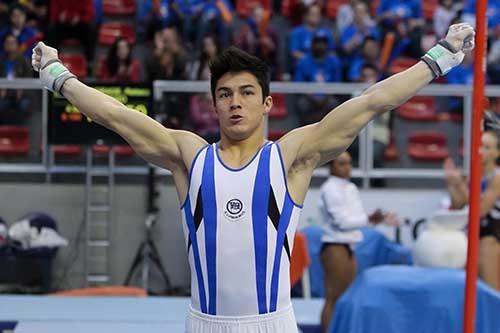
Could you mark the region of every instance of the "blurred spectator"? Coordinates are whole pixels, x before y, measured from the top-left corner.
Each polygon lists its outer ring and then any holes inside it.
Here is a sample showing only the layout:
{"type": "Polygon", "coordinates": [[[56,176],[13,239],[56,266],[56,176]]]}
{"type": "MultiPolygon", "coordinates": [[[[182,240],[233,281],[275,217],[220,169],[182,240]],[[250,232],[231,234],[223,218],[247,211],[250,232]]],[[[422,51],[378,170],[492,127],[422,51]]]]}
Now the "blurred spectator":
{"type": "MultiPolygon", "coordinates": [[[[154,49],[152,53],[148,54],[145,60],[145,69],[146,81],[151,83],[155,80],[183,80],[187,79],[187,60],[186,53],[180,42],[176,29],[171,27],[155,32],[154,43],[154,49]]],[[[186,113],[188,97],[179,93],[164,93],[157,112],[158,118],[164,125],[170,128],[182,128],[185,124],[186,113]]]]}
{"type": "Polygon", "coordinates": [[[329,163],[330,171],[330,176],[320,189],[320,209],[322,217],[323,234],[321,238],[321,262],[324,269],[324,282],[326,294],[321,320],[322,331],[326,332],[334,311],[336,302],[353,281],[357,272],[356,260],[353,254],[353,247],[364,238],[360,229],[370,223],[377,224],[382,222],[393,225],[398,225],[402,223],[395,214],[384,212],[378,209],[369,215],[364,210],[358,189],[355,184],[350,181],[352,165],[352,160],[349,152],[344,152],[329,163]]]}
{"type": "Polygon", "coordinates": [[[208,64],[210,60],[214,57],[220,52],[220,48],[218,44],[215,36],[208,35],[204,37],[202,49],[199,58],[193,62],[190,66],[189,73],[189,80],[208,80],[210,72],[208,64]]]}
{"type": "Polygon", "coordinates": [[[488,70],[488,76],[492,84],[500,84],[500,30],[498,27],[492,37],[492,42],[489,51],[487,60],[488,70]]]}
{"type": "Polygon", "coordinates": [[[148,55],[145,61],[146,73],[146,77],[148,82],[156,80],[183,80],[187,78],[186,72],[187,64],[187,60],[186,53],[179,39],[178,34],[176,29],[172,27],[168,27],[156,33],[154,40],[154,49],[153,53],[148,55]]]}
{"type": "Polygon", "coordinates": [[[377,17],[384,36],[386,32],[393,31],[396,33],[397,43],[393,51],[393,58],[404,52],[411,56],[419,58],[422,54],[421,46],[420,46],[423,29],[425,22],[422,16],[421,0],[381,0],[377,12],[377,17]]]}
{"type": "Polygon", "coordinates": [[[90,63],[94,60],[95,35],[94,20],[95,16],[93,0],[81,0],[77,1],[57,0],[51,0],[50,17],[51,26],[48,33],[47,39],[47,43],[55,48],[59,48],[62,41],[73,38],[78,40],[83,46],[87,59],[90,63]]]}
{"type": "Polygon", "coordinates": [[[439,4],[434,13],[433,18],[434,32],[438,39],[444,38],[450,25],[453,24],[452,22],[458,19],[463,9],[463,5],[461,2],[457,2],[453,0],[440,0],[439,4]]]}
{"type": "MultiPolygon", "coordinates": [[[[384,155],[385,150],[390,141],[391,125],[391,113],[385,113],[375,118],[372,123],[373,157],[373,167],[378,168],[383,168],[385,159],[384,155]]],[[[371,86],[381,79],[382,74],[375,64],[367,62],[362,65],[358,82],[367,83],[371,86]]],[[[358,161],[359,151],[359,140],[357,136],[356,138],[348,149],[349,152],[354,160],[358,161]]],[[[381,187],[385,186],[385,181],[382,179],[371,179],[371,187],[381,187]]]]}
{"type": "Polygon", "coordinates": [[[155,31],[162,30],[164,27],[176,25],[180,25],[180,20],[178,12],[178,8],[173,0],[137,0],[137,12],[136,16],[137,22],[137,30],[139,37],[148,40],[153,39],[155,31]]]}
{"type": "Polygon", "coordinates": [[[192,0],[188,1],[176,1],[174,6],[177,14],[182,22],[182,32],[185,41],[193,43],[195,49],[200,49],[202,42],[204,36],[208,34],[217,36],[219,42],[223,48],[229,46],[230,40],[230,26],[233,20],[234,10],[229,1],[223,0],[214,0],[210,1],[204,0],[192,0]]]}
{"type": "MultiPolygon", "coordinates": [[[[0,77],[10,80],[17,78],[25,78],[32,77],[32,70],[30,65],[26,59],[20,54],[20,48],[17,40],[15,36],[10,34],[5,37],[3,47],[5,51],[5,55],[0,63],[0,77]]],[[[31,100],[25,93],[23,90],[6,90],[2,89],[0,92],[0,124],[23,124],[29,111],[31,104],[31,100]]]]}
{"type": "Polygon", "coordinates": [[[345,3],[339,6],[335,23],[336,23],[337,35],[341,36],[343,32],[347,27],[353,23],[354,15],[354,9],[353,9],[356,4],[360,2],[360,0],[349,0],[348,3],[345,3]]]}
{"type": "Polygon", "coordinates": [[[340,45],[343,55],[350,57],[351,56],[358,53],[361,46],[366,38],[370,37],[375,39],[379,39],[379,33],[375,22],[371,19],[368,6],[362,2],[358,2],[354,4],[353,11],[353,20],[351,24],[345,28],[340,38],[340,45]]]}
{"type": "Polygon", "coordinates": [[[362,68],[367,64],[373,65],[378,64],[380,49],[380,42],[372,37],[366,37],[362,45],[361,53],[356,55],[352,57],[349,63],[348,71],[347,75],[348,81],[355,82],[360,81],[362,72],[362,68]]]}
{"type": "Polygon", "coordinates": [[[36,29],[43,32],[47,29],[48,25],[48,11],[50,0],[19,0],[19,4],[24,8],[27,14],[27,25],[36,29]]]}
{"type": "MultiPolygon", "coordinates": [[[[446,79],[449,84],[455,84],[472,85],[474,79],[473,52],[466,52],[463,62],[458,66],[454,68],[446,75],[446,79]]],[[[448,111],[457,114],[461,115],[463,111],[463,99],[459,97],[449,97],[448,107],[448,111]]]]}
{"type": "Polygon", "coordinates": [[[207,142],[212,143],[219,140],[219,134],[218,119],[210,93],[194,94],[190,100],[190,120],[194,128],[193,127],[194,132],[203,137],[207,142]]]}
{"type": "MultiPolygon", "coordinates": [[[[479,254],[479,276],[488,284],[497,290],[500,290],[500,260],[499,256],[500,252],[500,137],[498,132],[489,130],[483,133],[480,147],[482,162],[482,171],[483,175],[481,183],[480,215],[481,219],[479,254]]],[[[444,170],[450,196],[451,196],[451,209],[461,209],[468,205],[469,197],[467,181],[464,177],[462,171],[457,168],[452,159],[447,159],[444,164],[444,170]]]]}
{"type": "Polygon", "coordinates": [[[106,57],[103,62],[100,62],[97,74],[98,79],[107,82],[116,82],[120,83],[133,82],[140,82],[140,71],[141,69],[139,60],[133,57],[131,46],[125,38],[118,37],[110,48],[106,57]]]}
{"type": "Polygon", "coordinates": [[[304,23],[301,25],[295,28],[290,32],[289,49],[289,54],[293,61],[293,67],[300,60],[306,56],[311,50],[313,36],[318,31],[322,31],[326,37],[327,43],[327,51],[332,52],[335,48],[335,44],[332,32],[326,26],[322,26],[322,20],[321,7],[317,4],[314,3],[306,8],[304,16],[304,23]]]}
{"type": "MultiPolygon", "coordinates": [[[[30,27],[26,26],[26,22],[27,16],[24,8],[19,5],[14,5],[10,11],[10,24],[0,30],[0,40],[3,45],[6,35],[11,35],[16,36],[19,48],[18,51],[31,61],[31,51],[34,46],[42,37],[38,31],[30,27]]],[[[5,50],[1,50],[0,57],[6,56],[4,55],[5,50]]]]}
{"type": "MultiPolygon", "coordinates": [[[[494,32],[500,24],[500,0],[488,0],[487,5],[488,29],[490,33],[494,32]]],[[[465,0],[465,6],[464,11],[462,16],[462,20],[471,23],[474,27],[475,25],[476,0],[465,0]]]]}
{"type": "Polygon", "coordinates": [[[2,27],[8,22],[9,18],[9,11],[10,7],[14,5],[14,4],[18,2],[15,0],[3,0],[5,1],[0,1],[0,27],[2,27]]]}
{"type": "MultiPolygon", "coordinates": [[[[312,48],[311,53],[307,55],[299,61],[295,72],[294,81],[314,82],[318,83],[333,82],[337,82],[341,81],[342,75],[342,68],[341,63],[337,56],[328,53],[328,38],[324,31],[320,30],[315,33],[312,42],[312,48]]],[[[335,97],[330,95],[315,94],[299,96],[298,105],[299,116],[302,124],[308,124],[318,121],[337,104],[335,97]]]]}
{"type": "Polygon", "coordinates": [[[279,39],[276,33],[269,24],[271,13],[267,11],[258,3],[247,19],[245,23],[241,28],[238,35],[236,36],[234,44],[245,51],[258,57],[265,61],[271,67],[271,80],[279,80],[281,72],[279,67],[278,58],[279,39]]]}
{"type": "MultiPolygon", "coordinates": [[[[210,143],[215,142],[219,140],[219,135],[218,118],[215,110],[213,101],[210,93],[202,93],[198,94],[194,94],[190,99],[189,112],[189,118],[193,127],[194,132],[201,136],[210,143]]],[[[210,79],[210,73],[208,65],[209,61],[217,55],[220,50],[217,44],[214,36],[205,36],[203,43],[203,48],[199,59],[195,61],[191,68],[191,79],[206,81],[210,79]]]]}

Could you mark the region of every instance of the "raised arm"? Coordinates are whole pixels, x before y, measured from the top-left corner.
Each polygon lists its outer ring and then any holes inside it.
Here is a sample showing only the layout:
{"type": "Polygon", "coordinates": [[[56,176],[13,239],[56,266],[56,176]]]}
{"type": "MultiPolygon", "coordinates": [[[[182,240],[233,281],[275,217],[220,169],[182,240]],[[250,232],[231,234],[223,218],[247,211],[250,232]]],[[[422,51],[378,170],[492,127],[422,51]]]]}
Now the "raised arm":
{"type": "Polygon", "coordinates": [[[287,153],[286,157],[289,167],[298,161],[302,166],[306,160],[311,167],[320,165],[332,159],[348,147],[362,128],[377,115],[395,108],[402,104],[430,82],[437,76],[445,74],[455,66],[462,62],[464,55],[463,50],[467,51],[473,48],[474,29],[467,24],[459,24],[450,26],[446,39],[430,50],[419,63],[404,71],[388,78],[372,86],[361,95],[342,104],[325,116],[320,122],[294,130],[280,140],[280,144],[287,153]]]}
{"type": "Polygon", "coordinates": [[[41,42],[33,50],[32,64],[35,70],[40,71],[40,77],[44,85],[50,90],[60,93],[89,118],[117,133],[127,141],[137,153],[150,163],[172,170],[180,167],[187,168],[196,151],[206,143],[203,139],[190,132],[167,129],[154,120],[140,112],[128,108],[113,98],[83,84],[60,63],[58,59],[57,50],[49,47],[41,42]]]}

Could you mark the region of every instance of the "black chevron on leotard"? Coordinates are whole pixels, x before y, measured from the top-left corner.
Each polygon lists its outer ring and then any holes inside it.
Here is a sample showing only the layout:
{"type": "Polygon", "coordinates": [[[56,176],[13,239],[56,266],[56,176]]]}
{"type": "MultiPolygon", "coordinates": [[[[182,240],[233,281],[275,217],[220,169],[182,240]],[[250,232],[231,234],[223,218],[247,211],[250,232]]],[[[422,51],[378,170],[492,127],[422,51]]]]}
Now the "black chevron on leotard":
{"type": "MultiPolygon", "coordinates": [[[[271,186],[269,193],[268,214],[268,216],[271,220],[272,222],[277,232],[278,230],[280,218],[280,213],[277,204],[273,189],[271,186]]],[[[288,238],[286,232],[285,233],[284,244],[285,250],[287,254],[289,261],[291,256],[288,238]]]]}
{"type": "MultiPolygon", "coordinates": [[[[196,205],[194,213],[194,220],[195,230],[197,231],[201,223],[201,221],[203,217],[203,205],[201,187],[200,185],[196,201],[196,205]]],[[[192,238],[188,237],[188,243],[187,250],[189,253],[189,249],[191,245],[191,239],[192,238]]]]}

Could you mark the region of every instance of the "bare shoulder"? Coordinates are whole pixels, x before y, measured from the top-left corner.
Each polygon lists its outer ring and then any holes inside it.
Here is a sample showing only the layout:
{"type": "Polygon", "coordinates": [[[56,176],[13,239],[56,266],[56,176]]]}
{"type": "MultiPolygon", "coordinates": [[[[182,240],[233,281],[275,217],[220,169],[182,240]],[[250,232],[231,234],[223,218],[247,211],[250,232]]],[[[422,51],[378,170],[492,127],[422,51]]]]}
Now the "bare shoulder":
{"type": "Polygon", "coordinates": [[[294,202],[301,204],[304,200],[310,181],[313,172],[320,159],[320,154],[313,154],[305,155],[301,153],[304,142],[304,136],[313,129],[312,124],[304,127],[298,128],[290,132],[278,141],[283,160],[284,167],[285,169],[289,192],[294,202]]]}
{"type": "Polygon", "coordinates": [[[319,154],[316,156],[312,153],[308,155],[303,154],[302,152],[308,149],[304,149],[304,145],[306,142],[305,138],[313,131],[316,124],[313,124],[302,127],[297,128],[293,130],[288,133],[278,141],[281,151],[286,170],[290,170],[291,168],[300,164],[313,164],[319,162],[319,154]]]}
{"type": "Polygon", "coordinates": [[[189,170],[194,159],[199,150],[208,144],[203,138],[192,132],[183,130],[174,130],[172,134],[175,141],[176,141],[179,152],[182,160],[177,162],[182,164],[184,170],[189,170]]]}

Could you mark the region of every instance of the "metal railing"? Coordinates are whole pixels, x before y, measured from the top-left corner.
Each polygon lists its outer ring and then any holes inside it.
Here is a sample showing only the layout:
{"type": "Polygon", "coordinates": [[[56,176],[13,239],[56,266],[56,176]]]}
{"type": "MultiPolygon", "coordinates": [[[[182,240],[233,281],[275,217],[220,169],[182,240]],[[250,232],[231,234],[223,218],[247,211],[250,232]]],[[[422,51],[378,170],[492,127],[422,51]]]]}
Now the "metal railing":
{"type": "MultiPolygon", "coordinates": [[[[50,180],[50,174],[57,173],[74,173],[81,174],[85,173],[85,167],[83,163],[78,165],[54,165],[50,150],[48,146],[48,91],[42,88],[38,79],[20,79],[12,80],[0,79],[0,89],[27,89],[42,90],[41,140],[42,152],[41,163],[6,163],[0,164],[0,173],[45,173],[50,180]]],[[[441,168],[431,169],[399,168],[373,168],[373,157],[372,125],[371,123],[359,134],[359,147],[360,153],[359,166],[353,172],[353,176],[363,178],[365,185],[371,178],[432,178],[436,179],[444,177],[441,168]]],[[[349,83],[309,83],[287,82],[271,82],[271,89],[272,93],[291,94],[328,94],[357,96],[369,86],[365,84],[349,83]]],[[[451,96],[464,98],[464,116],[463,127],[464,149],[464,170],[469,171],[470,132],[472,109],[472,86],[458,85],[432,84],[422,89],[417,95],[450,97],[451,96]]],[[[209,92],[209,81],[154,81],[153,86],[153,95],[155,100],[160,100],[163,93],[192,93],[209,92]]],[[[148,171],[146,165],[142,166],[116,166],[115,170],[116,174],[146,175],[148,171]]],[[[487,97],[500,97],[500,86],[487,86],[485,93],[487,97]]],[[[329,174],[326,169],[319,169],[313,174],[317,177],[325,177],[329,174]]],[[[160,169],[159,174],[166,175],[170,172],[160,169]]],[[[107,172],[103,166],[102,173],[107,172]]]]}

